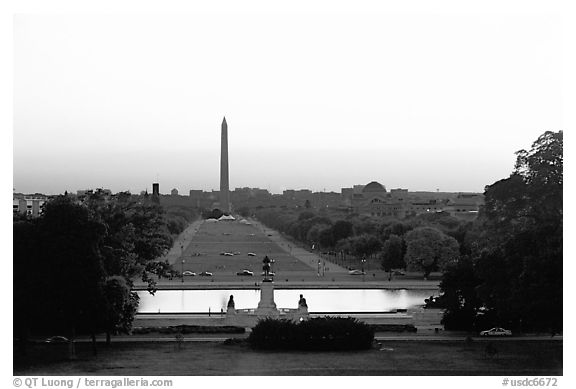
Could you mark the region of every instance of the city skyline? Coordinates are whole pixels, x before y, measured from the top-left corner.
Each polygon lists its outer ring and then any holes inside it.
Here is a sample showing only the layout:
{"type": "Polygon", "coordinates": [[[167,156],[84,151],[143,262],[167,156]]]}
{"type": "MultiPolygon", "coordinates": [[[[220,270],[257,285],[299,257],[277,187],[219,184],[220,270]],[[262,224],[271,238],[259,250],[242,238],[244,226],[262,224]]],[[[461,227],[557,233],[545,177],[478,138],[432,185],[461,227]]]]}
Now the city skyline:
{"type": "Polygon", "coordinates": [[[229,124],[229,187],[259,187],[275,193],[304,187],[313,191],[338,191],[343,187],[377,181],[389,188],[404,188],[414,191],[482,192],[485,186],[508,176],[514,168],[515,151],[528,148],[545,130],[562,131],[562,19],[553,15],[483,15],[354,13],[350,14],[203,13],[179,15],[15,15],[13,188],[18,192],[62,193],[67,190],[102,187],[137,193],[158,181],[162,188],[216,190],[219,186],[219,153],[220,121],[225,115],[229,124]]]}

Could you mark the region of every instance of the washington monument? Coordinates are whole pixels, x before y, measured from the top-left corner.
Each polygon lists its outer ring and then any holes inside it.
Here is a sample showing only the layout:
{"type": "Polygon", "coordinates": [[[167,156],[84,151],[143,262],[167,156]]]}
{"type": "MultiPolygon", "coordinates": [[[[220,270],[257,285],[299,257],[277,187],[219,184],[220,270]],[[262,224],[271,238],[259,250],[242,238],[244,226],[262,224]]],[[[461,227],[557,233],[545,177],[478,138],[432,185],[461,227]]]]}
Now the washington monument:
{"type": "Polygon", "coordinates": [[[225,117],[224,118],[221,127],[221,149],[220,184],[220,207],[223,212],[228,213],[230,212],[229,180],[228,159],[228,146],[227,129],[227,125],[225,117]]]}

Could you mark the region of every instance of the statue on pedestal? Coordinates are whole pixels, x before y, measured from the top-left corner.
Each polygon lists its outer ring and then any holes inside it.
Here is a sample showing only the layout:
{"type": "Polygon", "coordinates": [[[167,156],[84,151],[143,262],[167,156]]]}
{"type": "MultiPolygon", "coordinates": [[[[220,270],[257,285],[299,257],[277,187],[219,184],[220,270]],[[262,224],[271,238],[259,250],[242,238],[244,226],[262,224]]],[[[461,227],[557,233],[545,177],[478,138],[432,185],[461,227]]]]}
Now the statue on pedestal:
{"type": "Polygon", "coordinates": [[[302,294],[300,294],[300,298],[298,302],[298,308],[301,309],[303,308],[308,309],[306,299],[304,298],[302,294]]]}
{"type": "Polygon", "coordinates": [[[268,257],[269,256],[265,256],[263,260],[263,264],[264,277],[265,275],[264,281],[270,281],[268,277],[269,277],[269,275],[271,267],[270,265],[271,261],[268,257]]]}
{"type": "Polygon", "coordinates": [[[227,313],[235,313],[235,301],[234,303],[233,295],[230,295],[229,302],[228,300],[227,307],[227,313]]]}

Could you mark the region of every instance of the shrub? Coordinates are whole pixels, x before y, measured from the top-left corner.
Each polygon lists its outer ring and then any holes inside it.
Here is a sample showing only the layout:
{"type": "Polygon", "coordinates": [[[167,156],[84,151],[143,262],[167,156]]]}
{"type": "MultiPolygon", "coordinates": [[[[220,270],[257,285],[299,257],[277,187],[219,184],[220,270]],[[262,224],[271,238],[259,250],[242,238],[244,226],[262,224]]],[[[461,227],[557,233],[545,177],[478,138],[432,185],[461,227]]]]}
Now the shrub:
{"type": "Polygon", "coordinates": [[[368,326],[373,329],[372,330],[376,332],[417,332],[417,328],[414,325],[410,324],[373,324],[368,326]]]}
{"type": "Polygon", "coordinates": [[[244,333],[245,331],[244,327],[228,326],[208,326],[186,325],[178,325],[180,326],[156,327],[139,327],[132,330],[132,334],[147,334],[152,333],[171,334],[211,333],[244,333]]]}
{"type": "Polygon", "coordinates": [[[298,323],[283,319],[261,319],[253,329],[248,339],[249,344],[254,348],[263,349],[283,349],[320,351],[337,350],[349,350],[370,349],[374,338],[374,332],[368,325],[353,318],[329,317],[315,318],[298,323]]]}

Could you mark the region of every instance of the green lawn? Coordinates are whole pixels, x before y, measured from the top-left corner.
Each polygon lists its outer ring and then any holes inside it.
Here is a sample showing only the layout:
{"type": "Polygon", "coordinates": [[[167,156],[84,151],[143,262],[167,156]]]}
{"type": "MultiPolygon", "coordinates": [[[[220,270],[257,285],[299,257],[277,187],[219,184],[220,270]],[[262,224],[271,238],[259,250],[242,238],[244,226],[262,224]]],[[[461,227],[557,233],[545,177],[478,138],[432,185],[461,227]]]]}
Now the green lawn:
{"type": "Polygon", "coordinates": [[[227,345],[220,343],[184,343],[179,350],[174,342],[149,343],[114,343],[109,347],[99,346],[98,356],[93,356],[89,343],[78,344],[78,359],[74,361],[65,361],[66,346],[38,344],[30,346],[27,360],[15,356],[14,375],[165,375],[184,376],[207,375],[562,375],[562,341],[517,341],[495,342],[498,354],[490,357],[485,354],[486,342],[476,342],[467,344],[463,341],[424,342],[418,341],[389,341],[371,350],[350,352],[300,352],[254,351],[245,344],[227,345]]]}
{"type": "MultiPolygon", "coordinates": [[[[212,271],[215,277],[233,275],[237,272],[246,269],[250,270],[259,275],[262,270],[262,259],[266,255],[275,260],[273,267],[274,271],[278,271],[286,274],[293,272],[308,272],[312,274],[314,270],[282,249],[276,244],[268,239],[262,232],[251,225],[246,225],[235,222],[220,222],[216,223],[204,222],[184,252],[185,263],[184,270],[189,270],[198,273],[202,271],[212,271]],[[220,255],[221,252],[239,252],[239,255],[229,256],[220,255]],[[254,257],[248,256],[247,253],[256,253],[254,257]],[[200,256],[194,256],[193,253],[200,253],[200,256]]],[[[174,265],[178,269],[178,264],[174,265]]]]}

